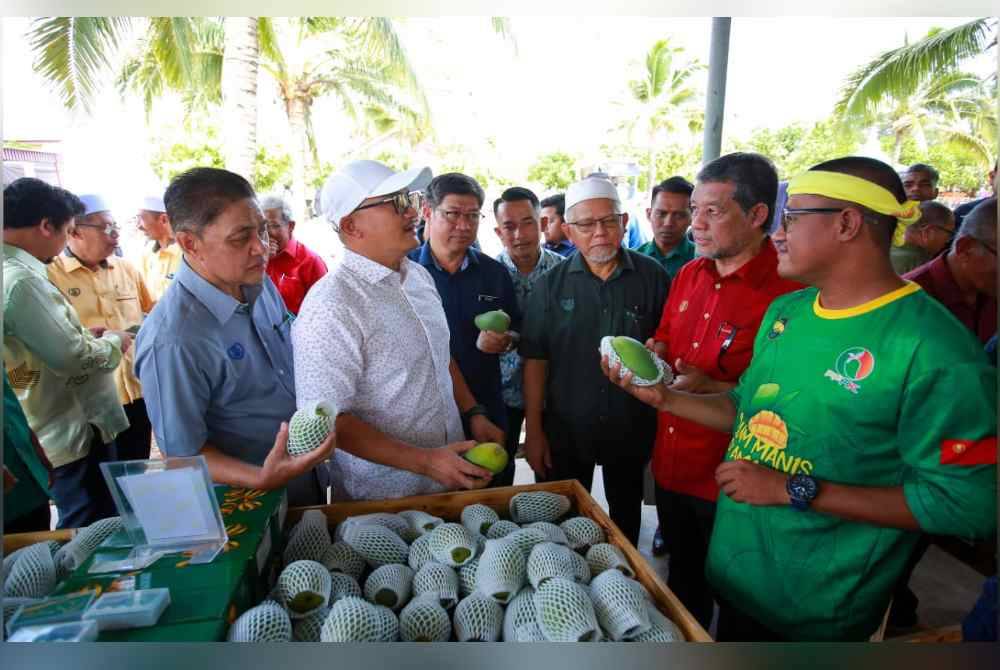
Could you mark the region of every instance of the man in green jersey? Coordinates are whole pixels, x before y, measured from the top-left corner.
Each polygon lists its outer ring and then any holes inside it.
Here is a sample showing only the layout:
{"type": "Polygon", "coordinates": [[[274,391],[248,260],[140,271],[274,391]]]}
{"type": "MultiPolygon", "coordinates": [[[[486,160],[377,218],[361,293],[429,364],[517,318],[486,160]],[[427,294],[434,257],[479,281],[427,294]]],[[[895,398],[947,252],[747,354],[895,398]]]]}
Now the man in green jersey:
{"type": "MultiPolygon", "coordinates": [[[[876,630],[920,532],[982,538],[996,532],[996,377],[976,339],[936,300],[895,274],[888,252],[896,225],[912,223],[920,215],[916,202],[907,200],[898,176],[888,165],[869,158],[847,157],[823,163],[791,181],[781,227],[773,237],[779,258],[778,273],[812,287],[776,298],[766,314],[755,341],[753,360],[735,389],[728,394],[691,395],[658,387],[634,387],[629,373],[617,383],[634,395],[658,408],[734,434],[725,459],[715,473],[721,489],[705,573],[720,599],[719,640],[865,640],[876,630]]],[[[618,368],[608,370],[606,358],[602,363],[611,380],[618,380],[618,368]]]]}

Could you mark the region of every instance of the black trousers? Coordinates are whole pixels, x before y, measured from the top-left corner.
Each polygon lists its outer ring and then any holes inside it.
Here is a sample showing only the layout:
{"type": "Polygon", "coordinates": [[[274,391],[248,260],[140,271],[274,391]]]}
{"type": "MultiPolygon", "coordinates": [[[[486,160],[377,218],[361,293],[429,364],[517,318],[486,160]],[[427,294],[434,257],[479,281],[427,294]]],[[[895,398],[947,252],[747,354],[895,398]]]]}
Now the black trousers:
{"type": "Polygon", "coordinates": [[[103,462],[113,460],[111,454],[115,454],[115,445],[113,441],[109,444],[103,443],[99,432],[92,427],[93,434],[88,455],[74,462],[55,468],[52,472],[52,484],[50,490],[57,508],[59,516],[57,528],[81,528],[101,519],[116,515],[117,511],[99,466],[103,462]]]}
{"type": "Polygon", "coordinates": [[[923,557],[931,544],[931,536],[922,533],[918,542],[914,547],[909,559],[899,580],[894,590],[889,622],[894,625],[908,627],[915,624],[917,620],[917,610],[920,600],[908,585],[916,566],[923,557]]]}
{"type": "Polygon", "coordinates": [[[489,487],[496,487],[509,486],[513,484],[515,475],[515,457],[520,441],[521,430],[525,416],[523,409],[506,406],[507,418],[507,427],[505,435],[505,449],[508,455],[508,463],[506,468],[499,474],[493,477],[489,487]]]}
{"type": "Polygon", "coordinates": [[[113,460],[146,460],[150,457],[152,431],[144,400],[140,398],[131,403],[123,406],[130,425],[128,429],[118,435],[115,440],[116,450],[113,460]]]}
{"type": "Polygon", "coordinates": [[[590,490],[593,482],[594,468],[599,463],[602,467],[604,490],[609,507],[609,516],[633,545],[637,545],[640,531],[644,468],[648,462],[655,433],[655,422],[638,421],[629,426],[575,426],[557,417],[546,415],[542,422],[550,448],[553,467],[545,479],[552,481],[563,479],[577,479],[585,489],[590,490]]]}
{"type": "Polygon", "coordinates": [[[658,519],[666,550],[669,554],[669,565],[668,586],[704,628],[709,629],[713,613],[713,594],[705,575],[705,568],[716,508],[716,504],[698,497],[669,491],[656,486],[655,490],[658,519]]]}
{"type": "Polygon", "coordinates": [[[766,627],[722,599],[719,599],[719,614],[716,638],[717,642],[769,642],[784,641],[784,638],[766,627]]]}
{"type": "Polygon", "coordinates": [[[3,530],[4,534],[24,533],[31,532],[49,531],[51,524],[51,511],[48,501],[33,510],[15,520],[4,522],[3,530]]]}

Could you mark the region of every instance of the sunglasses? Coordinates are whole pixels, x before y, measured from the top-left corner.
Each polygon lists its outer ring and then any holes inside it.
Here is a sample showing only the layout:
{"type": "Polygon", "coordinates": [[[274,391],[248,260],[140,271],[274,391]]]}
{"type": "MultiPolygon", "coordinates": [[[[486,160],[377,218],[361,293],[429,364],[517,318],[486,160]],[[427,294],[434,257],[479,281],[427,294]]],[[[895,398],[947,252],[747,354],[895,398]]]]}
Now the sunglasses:
{"type": "Polygon", "coordinates": [[[400,191],[377,201],[357,207],[354,212],[369,208],[375,207],[390,203],[392,204],[397,214],[402,215],[411,208],[416,210],[419,206],[420,200],[420,196],[419,192],[408,193],[403,191],[400,191]]]}

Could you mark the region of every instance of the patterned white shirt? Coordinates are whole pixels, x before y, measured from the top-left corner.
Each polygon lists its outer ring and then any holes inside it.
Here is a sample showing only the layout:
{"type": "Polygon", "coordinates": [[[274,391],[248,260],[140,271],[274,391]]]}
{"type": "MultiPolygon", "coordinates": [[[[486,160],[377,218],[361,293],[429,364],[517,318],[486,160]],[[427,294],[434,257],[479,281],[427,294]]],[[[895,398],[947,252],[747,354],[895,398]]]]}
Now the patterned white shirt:
{"type": "MultiPolygon", "coordinates": [[[[292,328],[297,404],[299,408],[320,400],[332,401],[340,412],[352,414],[391,437],[420,448],[434,448],[465,439],[449,373],[449,331],[442,303],[430,274],[418,264],[403,258],[399,273],[345,248],[329,273],[310,288],[292,328]]],[[[367,461],[338,449],[331,460],[332,493],[335,500],[363,500],[392,498],[442,491],[444,486],[425,476],[367,461]]]]}

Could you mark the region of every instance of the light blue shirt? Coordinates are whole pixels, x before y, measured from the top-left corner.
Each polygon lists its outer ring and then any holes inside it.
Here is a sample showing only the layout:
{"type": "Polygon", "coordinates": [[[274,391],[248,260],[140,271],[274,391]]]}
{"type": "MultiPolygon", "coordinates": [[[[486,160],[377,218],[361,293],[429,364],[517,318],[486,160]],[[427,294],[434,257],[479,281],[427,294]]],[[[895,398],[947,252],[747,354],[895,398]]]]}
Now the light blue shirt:
{"type": "Polygon", "coordinates": [[[256,465],[261,465],[272,447],[281,422],[290,420],[296,408],[292,348],[290,333],[291,319],[274,284],[265,275],[263,285],[242,287],[249,303],[243,304],[211,285],[182,260],[172,289],[166,292],[142,325],[136,340],[135,373],[142,383],[145,401],[159,449],[168,456],[197,455],[207,441],[225,454],[256,465]]]}

